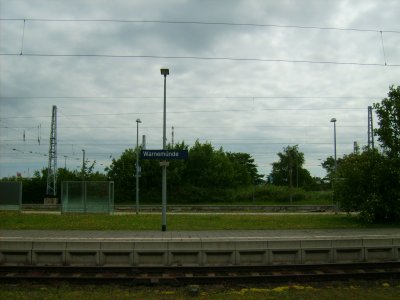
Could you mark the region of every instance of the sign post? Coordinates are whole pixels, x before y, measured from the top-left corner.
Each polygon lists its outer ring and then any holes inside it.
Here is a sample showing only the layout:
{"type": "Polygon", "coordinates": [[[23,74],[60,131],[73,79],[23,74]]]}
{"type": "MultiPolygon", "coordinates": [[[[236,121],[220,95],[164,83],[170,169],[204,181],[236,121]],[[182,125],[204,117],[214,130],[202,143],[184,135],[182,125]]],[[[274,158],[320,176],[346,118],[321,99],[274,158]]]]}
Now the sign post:
{"type": "MultiPolygon", "coordinates": [[[[188,150],[168,150],[162,149],[164,150],[141,150],[141,159],[155,160],[159,160],[163,171],[164,176],[164,171],[169,165],[169,160],[177,160],[188,159],[188,150]]],[[[166,231],[166,177],[163,176],[162,199],[162,231],[166,231]]]]}
{"type": "MultiPolygon", "coordinates": [[[[166,180],[167,174],[167,167],[165,163],[162,167],[162,231],[166,231],[166,207],[167,197],[166,193],[167,185],[166,187],[167,182],[167,178],[166,180]]],[[[166,150],[166,78],[168,74],[169,76],[169,69],[165,68],[164,68],[160,70],[162,75],[164,76],[164,95],[163,116],[163,150],[166,150]]]]}

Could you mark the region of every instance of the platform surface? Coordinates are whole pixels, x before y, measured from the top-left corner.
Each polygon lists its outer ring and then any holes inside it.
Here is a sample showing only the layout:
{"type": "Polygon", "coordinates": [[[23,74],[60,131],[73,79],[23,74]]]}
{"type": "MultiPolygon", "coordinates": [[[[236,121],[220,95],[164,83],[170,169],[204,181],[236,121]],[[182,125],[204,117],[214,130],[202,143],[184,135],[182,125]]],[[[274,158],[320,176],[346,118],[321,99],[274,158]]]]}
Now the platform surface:
{"type": "Polygon", "coordinates": [[[379,262],[400,262],[400,230],[396,228],[374,228],[370,229],[301,230],[278,230],[170,231],[98,231],[20,230],[0,230],[0,265],[36,265],[59,266],[161,266],[165,267],[178,266],[230,266],[251,265],[260,266],[282,264],[317,264],[379,262]]]}
{"type": "Polygon", "coordinates": [[[129,242],[152,241],[213,241],[246,241],[281,240],[343,239],[384,238],[400,238],[400,228],[370,228],[368,229],[337,229],[295,230],[228,230],[206,231],[168,231],[164,232],[160,231],[107,231],[53,230],[0,230],[0,241],[93,241],[97,242],[106,241],[125,241],[129,242]]]}

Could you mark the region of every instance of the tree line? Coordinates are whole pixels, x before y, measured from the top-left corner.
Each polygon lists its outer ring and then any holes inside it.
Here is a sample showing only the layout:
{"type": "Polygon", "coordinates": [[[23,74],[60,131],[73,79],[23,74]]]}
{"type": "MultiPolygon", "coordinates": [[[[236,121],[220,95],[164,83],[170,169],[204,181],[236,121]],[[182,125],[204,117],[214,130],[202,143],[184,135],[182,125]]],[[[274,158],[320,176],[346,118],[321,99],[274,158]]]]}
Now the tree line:
{"type": "MultiPolygon", "coordinates": [[[[233,192],[240,188],[261,184],[263,176],[259,174],[253,158],[250,154],[237,152],[225,152],[222,148],[216,149],[209,142],[203,143],[197,141],[191,148],[183,142],[173,145],[167,145],[167,149],[188,150],[190,157],[186,160],[171,160],[167,171],[168,185],[168,197],[174,203],[190,203],[224,201],[231,197],[233,192]]],[[[136,184],[135,176],[137,151],[141,150],[140,146],[139,149],[126,149],[119,158],[114,158],[110,166],[105,169],[105,173],[94,172],[95,161],[89,166],[85,163],[80,171],[76,170],[72,171],[64,168],[59,168],[57,174],[57,197],[61,199],[61,181],[79,181],[83,180],[92,181],[114,181],[114,197],[116,202],[122,204],[130,204],[134,203],[136,184]]],[[[161,168],[157,160],[140,160],[140,197],[142,203],[159,203],[161,188],[161,168]]],[[[42,203],[46,192],[47,176],[47,168],[40,171],[35,171],[32,178],[13,177],[9,178],[2,178],[3,181],[18,180],[23,181],[23,203],[42,203]]]]}
{"type": "MultiPolygon", "coordinates": [[[[333,188],[335,201],[346,211],[359,211],[362,218],[372,222],[391,222],[400,220],[400,87],[390,86],[388,96],[374,106],[379,126],[373,131],[380,144],[380,149],[365,148],[337,159],[336,164],[332,155],[322,162],[322,166],[328,172],[325,180],[312,177],[307,169],[303,167],[305,162],[304,153],[300,152],[298,145],[285,147],[278,155],[279,160],[272,164],[272,171],[264,181],[264,175],[259,174],[253,158],[248,153],[236,152],[227,152],[220,148],[216,149],[211,143],[197,141],[191,148],[183,142],[173,145],[168,145],[167,149],[188,150],[190,157],[186,160],[171,161],[168,170],[168,195],[169,203],[214,203],[222,200],[228,202],[236,197],[240,189],[258,185],[280,186],[289,188],[290,201],[292,201],[292,188],[301,188],[311,190],[333,188]]],[[[127,149],[105,169],[105,173],[93,172],[94,164],[79,171],[71,171],[62,168],[58,169],[58,197],[60,197],[60,185],[62,181],[91,180],[112,180],[115,185],[115,198],[117,203],[133,203],[135,192],[135,184],[136,154],[140,149],[127,149]]],[[[159,203],[161,188],[161,169],[157,160],[140,160],[140,187],[141,203],[159,203]]],[[[23,192],[31,202],[42,203],[46,187],[47,169],[40,171],[36,171],[33,178],[3,178],[2,180],[22,180],[24,184],[23,192]]],[[[280,197],[263,189],[260,198],[266,199],[268,194],[280,197]]]]}
{"type": "MultiPolygon", "coordinates": [[[[261,183],[263,176],[259,174],[253,158],[246,153],[225,152],[222,148],[216,149],[209,142],[203,143],[197,141],[191,148],[183,142],[172,145],[167,145],[167,149],[188,150],[189,155],[187,160],[171,160],[167,170],[168,186],[168,196],[174,203],[193,203],[205,201],[218,201],[218,197],[226,198],[228,191],[241,187],[261,183]]],[[[113,159],[112,164],[106,170],[108,179],[114,181],[115,187],[115,198],[122,202],[130,202],[135,192],[135,186],[136,154],[140,149],[126,149],[118,159],[113,159]]],[[[160,197],[161,183],[161,169],[158,161],[152,160],[140,160],[140,195],[143,200],[149,202],[158,202],[160,197]]]]}

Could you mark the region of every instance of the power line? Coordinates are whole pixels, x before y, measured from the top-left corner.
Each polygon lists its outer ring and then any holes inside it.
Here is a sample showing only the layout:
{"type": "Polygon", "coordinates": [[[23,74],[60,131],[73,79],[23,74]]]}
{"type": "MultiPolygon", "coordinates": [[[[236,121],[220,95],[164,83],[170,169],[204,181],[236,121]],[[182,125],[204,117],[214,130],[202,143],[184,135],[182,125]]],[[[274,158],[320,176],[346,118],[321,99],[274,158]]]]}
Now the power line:
{"type": "MultiPolygon", "coordinates": [[[[222,145],[277,145],[332,145],[332,142],[266,142],[261,141],[257,142],[253,142],[239,143],[240,142],[232,143],[217,143],[215,144],[222,145]]],[[[115,146],[126,146],[133,147],[131,143],[92,143],[88,142],[88,143],[84,142],[85,147],[86,146],[102,146],[106,145],[115,146]]],[[[66,146],[75,145],[78,143],[67,141],[62,142],[58,143],[59,146],[66,146]]],[[[336,144],[347,145],[352,144],[352,142],[341,142],[336,144]]],[[[11,146],[9,145],[14,145],[16,144],[12,144],[2,143],[2,145],[11,146]]],[[[27,145],[37,145],[33,143],[32,144],[28,143],[27,143],[24,144],[27,145]]],[[[203,139],[201,140],[207,141],[211,141],[211,139],[203,139]]],[[[50,145],[47,143],[42,143],[42,145],[50,145]]],[[[25,145],[23,144],[17,144],[20,145],[25,145]]],[[[195,141],[191,142],[194,143],[195,141]]],[[[186,140],[185,143],[187,142],[186,140]]]]}
{"type": "Polygon", "coordinates": [[[147,59],[181,59],[188,60],[227,61],[257,62],[293,63],[323,64],[333,65],[351,65],[356,66],[391,67],[400,67],[400,64],[371,63],[348,62],[330,61],[299,60],[279,59],[248,58],[222,57],[215,57],[193,56],[172,56],[150,55],[129,55],[95,54],[68,54],[34,53],[0,53],[0,56],[17,56],[40,57],[56,57],[60,58],[77,57],[104,58],[119,58],[124,59],[129,58],[134,59],[138,59],[142,58],[147,59]]]}
{"type": "MultiPolygon", "coordinates": [[[[266,125],[244,126],[240,125],[240,128],[331,128],[332,126],[327,125],[323,125],[317,124],[319,125],[266,125]]],[[[75,129],[79,128],[96,129],[122,129],[120,128],[133,129],[137,127],[133,126],[58,126],[58,128],[63,129],[75,129]]],[[[176,126],[175,124],[174,128],[185,129],[219,129],[217,128],[226,129],[232,129],[232,126],[176,126]]],[[[28,127],[12,126],[0,126],[0,128],[17,129],[37,129],[37,126],[28,127]]],[[[365,125],[337,125],[337,127],[351,128],[356,127],[365,127],[365,125]]],[[[163,128],[162,126],[141,126],[142,129],[158,129],[163,128]]],[[[50,126],[43,126],[40,128],[50,128],[50,126]]]]}
{"type": "MultiPolygon", "coordinates": [[[[310,111],[333,110],[365,110],[365,108],[357,107],[348,107],[350,108],[342,107],[325,107],[321,108],[266,108],[256,109],[259,111],[310,111]]],[[[80,117],[111,116],[132,115],[155,114],[159,114],[164,113],[161,111],[157,111],[153,112],[136,112],[114,113],[107,113],[85,114],[73,114],[67,115],[63,114],[63,117],[80,117]]],[[[226,109],[224,110],[202,110],[180,111],[168,111],[168,114],[174,114],[197,113],[209,113],[232,112],[255,112],[251,109],[226,109]]],[[[28,118],[47,118],[51,116],[9,116],[7,117],[1,117],[0,119],[5,119],[28,118]]]]}
{"type": "Polygon", "coordinates": [[[93,22],[116,23],[139,23],[168,24],[189,25],[187,24],[198,25],[230,26],[251,27],[261,27],[284,28],[288,28],[312,30],[326,30],[345,31],[368,32],[400,33],[400,31],[394,30],[365,29],[359,28],[352,28],[330,27],[312,26],[290,25],[271,24],[249,23],[223,22],[190,21],[168,20],[139,20],[117,19],[62,19],[40,18],[1,18],[0,21],[20,21],[43,22],[77,22],[86,23],[93,22]]]}
{"type": "MultiPolygon", "coordinates": [[[[168,96],[169,99],[185,100],[190,99],[214,99],[231,100],[229,99],[238,100],[264,100],[277,99],[281,100],[292,99],[328,99],[326,100],[335,99],[378,99],[382,97],[380,96],[315,96],[168,96]]],[[[159,100],[163,98],[159,96],[0,96],[0,99],[8,99],[12,100],[17,99],[26,99],[45,100],[64,99],[68,100],[73,99],[82,100],[80,99],[95,100],[112,100],[116,99],[129,100],[159,100]]]]}
{"type": "MultiPolygon", "coordinates": [[[[253,156],[266,156],[277,155],[278,151],[271,151],[255,152],[251,152],[250,150],[249,154],[253,156]]],[[[119,154],[119,151],[99,152],[92,152],[91,150],[90,155],[101,156],[105,156],[110,157],[113,153],[118,152],[119,154]]],[[[19,151],[17,152],[28,154],[28,151],[31,155],[31,151],[24,150],[20,150],[15,148],[16,150],[11,149],[10,147],[7,148],[11,151],[7,152],[2,152],[2,154],[13,154],[17,155],[19,154],[12,151],[19,151]]],[[[68,158],[77,158],[81,159],[82,156],[80,155],[71,156],[70,152],[66,151],[61,151],[58,153],[61,158],[61,156],[69,154],[68,158]]],[[[308,155],[309,154],[322,154],[327,153],[327,150],[322,151],[318,151],[312,150],[314,151],[306,151],[308,155]]],[[[46,153],[36,152],[38,154],[42,156],[47,156],[47,154],[46,153]]],[[[32,152],[35,153],[33,150],[32,152]]]]}
{"type": "Polygon", "coordinates": [[[394,33],[400,33],[400,31],[389,30],[387,31],[383,30],[350,28],[328,27],[309,26],[289,25],[266,24],[248,23],[220,22],[185,21],[142,20],[103,19],[61,19],[39,18],[2,18],[3,21],[24,21],[22,36],[21,49],[20,53],[0,53],[0,56],[18,56],[53,57],[90,57],[113,58],[127,58],[174,59],[209,60],[244,61],[291,63],[327,64],[338,65],[376,66],[396,67],[400,65],[396,64],[387,64],[383,40],[383,33],[389,32],[394,33]],[[148,55],[124,55],[102,54],[69,54],[35,53],[23,53],[23,45],[25,29],[25,24],[27,21],[36,22],[99,22],[138,23],[150,23],[173,24],[217,25],[232,26],[246,26],[267,27],[288,28],[307,29],[330,30],[370,32],[380,33],[381,42],[383,50],[384,59],[384,63],[373,63],[329,61],[300,60],[280,59],[248,58],[222,57],[183,56],[170,56],[148,55]]]}

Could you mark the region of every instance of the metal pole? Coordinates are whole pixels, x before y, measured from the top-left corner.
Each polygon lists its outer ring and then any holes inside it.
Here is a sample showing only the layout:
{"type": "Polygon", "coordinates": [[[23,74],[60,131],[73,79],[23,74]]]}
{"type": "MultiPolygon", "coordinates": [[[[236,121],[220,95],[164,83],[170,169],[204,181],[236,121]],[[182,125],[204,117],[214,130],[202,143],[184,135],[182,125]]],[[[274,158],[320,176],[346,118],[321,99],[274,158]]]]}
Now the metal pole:
{"type": "Polygon", "coordinates": [[[337,159],[336,142],[336,120],[337,122],[336,118],[333,118],[329,121],[334,123],[334,156],[335,166],[334,164],[335,170],[335,174],[337,170],[337,159]]]}
{"type": "MultiPolygon", "coordinates": [[[[332,118],[331,121],[332,122],[334,123],[334,173],[332,177],[332,183],[331,181],[333,193],[332,196],[332,200],[333,204],[335,202],[334,195],[334,186],[333,182],[336,178],[337,174],[337,156],[336,139],[336,118],[332,118]]],[[[337,213],[338,209],[338,204],[336,201],[335,213],[337,213]]]]}
{"type": "Polygon", "coordinates": [[[136,156],[136,214],[138,214],[139,210],[139,190],[138,186],[139,182],[138,171],[139,153],[138,142],[139,128],[139,124],[138,119],[136,120],[137,124],[137,131],[136,156]]]}
{"type": "MultiPolygon", "coordinates": [[[[163,161],[162,166],[162,231],[166,231],[167,229],[166,211],[167,199],[167,178],[166,180],[167,175],[166,170],[167,172],[167,165],[166,161],[163,161]]],[[[164,77],[164,99],[163,120],[163,150],[166,150],[166,76],[170,74],[168,69],[161,69],[161,73],[164,77]]]]}
{"type": "Polygon", "coordinates": [[[166,75],[164,75],[164,98],[163,115],[163,150],[167,149],[166,148],[166,75]]]}
{"type": "Polygon", "coordinates": [[[293,200],[293,196],[292,185],[293,187],[292,180],[292,168],[290,164],[289,174],[289,178],[290,182],[289,181],[290,189],[290,203],[292,206],[293,200]]]}
{"type": "Polygon", "coordinates": [[[137,124],[137,134],[136,153],[136,214],[140,213],[139,212],[139,146],[138,142],[139,136],[139,123],[141,123],[141,120],[139,119],[136,120],[137,124]]]}
{"type": "Polygon", "coordinates": [[[374,148],[374,132],[373,127],[372,110],[372,106],[368,106],[368,149],[371,149],[371,145],[373,150],[374,148]]]}
{"type": "Polygon", "coordinates": [[[145,150],[146,148],[146,135],[143,135],[142,138],[142,149],[145,150]]]}
{"type": "Polygon", "coordinates": [[[336,120],[334,123],[334,151],[335,167],[335,174],[337,170],[337,154],[336,139],[336,120]]]}
{"type": "Polygon", "coordinates": [[[174,126],[172,126],[172,142],[171,143],[173,148],[174,146],[174,126]]]}
{"type": "Polygon", "coordinates": [[[85,151],[86,150],[82,149],[83,154],[82,169],[82,181],[84,181],[85,164],[85,151]]]}
{"type": "Polygon", "coordinates": [[[85,187],[84,179],[85,161],[85,151],[86,150],[82,149],[83,156],[82,169],[82,192],[81,203],[83,207],[83,211],[86,212],[86,208],[85,187]]]}
{"type": "MultiPolygon", "coordinates": [[[[336,180],[337,176],[337,157],[336,140],[336,121],[335,119],[334,126],[334,148],[335,164],[335,173],[334,177],[336,180]]],[[[338,206],[338,202],[336,200],[335,212],[337,213],[339,208],[338,206]]]]}
{"type": "Polygon", "coordinates": [[[253,178],[253,192],[252,196],[253,204],[255,201],[255,195],[256,181],[254,176],[253,178]]]}
{"type": "Polygon", "coordinates": [[[299,185],[299,173],[298,158],[298,154],[297,152],[296,159],[296,169],[297,167],[296,174],[296,186],[298,189],[299,185]]]}

